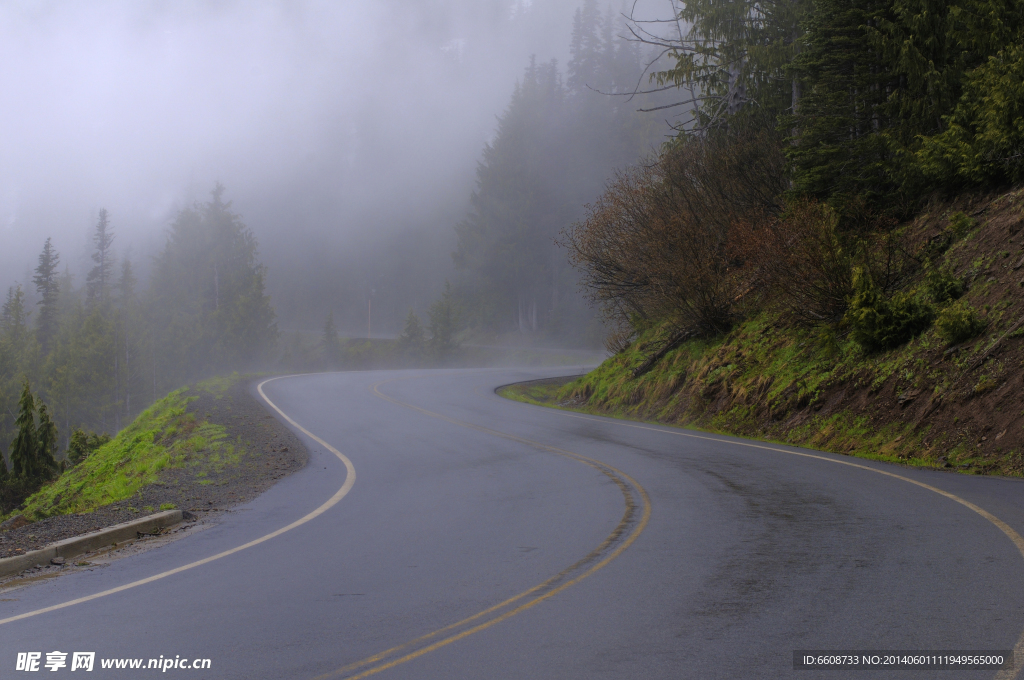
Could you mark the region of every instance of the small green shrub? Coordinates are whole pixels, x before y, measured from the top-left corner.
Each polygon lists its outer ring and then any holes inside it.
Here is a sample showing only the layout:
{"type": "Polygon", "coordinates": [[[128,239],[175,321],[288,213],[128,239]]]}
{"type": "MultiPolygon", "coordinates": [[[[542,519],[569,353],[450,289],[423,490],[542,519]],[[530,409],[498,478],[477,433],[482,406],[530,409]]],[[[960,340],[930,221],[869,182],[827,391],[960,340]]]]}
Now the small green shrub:
{"type": "Polygon", "coordinates": [[[895,348],[911,339],[928,328],[934,318],[934,311],[931,306],[918,301],[910,294],[899,292],[888,299],[881,293],[866,272],[860,268],[854,268],[854,293],[848,314],[854,340],[868,352],[872,352],[895,348]]]}
{"type": "Polygon", "coordinates": [[[964,237],[976,224],[976,220],[959,211],[952,214],[949,219],[948,227],[957,238],[964,237]]]}
{"type": "Polygon", "coordinates": [[[978,317],[974,309],[965,301],[958,301],[942,311],[936,320],[936,331],[942,339],[951,345],[958,344],[977,336],[983,331],[987,324],[978,317]]]}
{"type": "Polygon", "coordinates": [[[947,264],[937,267],[933,266],[930,262],[926,262],[925,267],[926,274],[925,279],[925,288],[934,302],[943,303],[957,299],[962,295],[966,287],[964,281],[953,274],[951,267],[947,264]]]}
{"type": "Polygon", "coordinates": [[[87,432],[76,428],[72,433],[70,439],[66,457],[68,465],[73,466],[78,464],[92,453],[105,444],[112,440],[108,434],[97,434],[94,432],[87,432]]]}

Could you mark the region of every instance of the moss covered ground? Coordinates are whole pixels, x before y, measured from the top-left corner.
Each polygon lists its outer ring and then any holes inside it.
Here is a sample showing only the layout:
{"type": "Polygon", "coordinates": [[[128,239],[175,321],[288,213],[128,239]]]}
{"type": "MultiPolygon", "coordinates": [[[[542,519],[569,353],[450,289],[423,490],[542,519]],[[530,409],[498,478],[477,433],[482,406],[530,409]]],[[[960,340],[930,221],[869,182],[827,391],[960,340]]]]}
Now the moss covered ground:
{"type": "Polygon", "coordinates": [[[783,309],[766,308],[738,323],[730,333],[718,337],[690,340],[669,351],[646,372],[634,372],[666,345],[676,330],[670,323],[655,323],[640,331],[630,345],[585,376],[566,382],[541,381],[504,388],[504,396],[544,405],[757,438],[912,465],[1019,476],[1024,472],[1024,315],[1023,192],[992,197],[980,197],[964,206],[935,206],[907,227],[922,243],[949,235],[951,243],[935,262],[965,284],[962,299],[937,302],[929,296],[929,281],[925,271],[910,283],[905,293],[933,305],[939,317],[954,305],[975,310],[978,319],[971,337],[953,346],[942,325],[933,326],[898,347],[884,351],[866,351],[843,326],[805,327],[789,322],[783,309]],[[975,216],[966,221],[962,207],[975,216]]]}

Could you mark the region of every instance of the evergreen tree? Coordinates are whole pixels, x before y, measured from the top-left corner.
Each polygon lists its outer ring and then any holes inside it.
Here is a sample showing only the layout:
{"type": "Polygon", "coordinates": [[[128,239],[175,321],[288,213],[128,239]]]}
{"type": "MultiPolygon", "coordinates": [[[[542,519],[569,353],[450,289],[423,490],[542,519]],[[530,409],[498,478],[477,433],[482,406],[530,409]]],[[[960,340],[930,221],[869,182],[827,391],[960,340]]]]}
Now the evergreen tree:
{"type": "Polygon", "coordinates": [[[676,129],[683,134],[701,133],[709,128],[727,124],[730,117],[738,114],[751,104],[762,112],[780,113],[795,109],[800,96],[800,82],[787,76],[787,70],[798,51],[802,24],[810,12],[811,0],[783,0],[723,2],[716,0],[691,0],[683,4],[676,17],[678,37],[653,41],[656,45],[668,49],[668,57],[675,62],[672,68],[654,73],[651,79],[661,87],[673,85],[684,90],[684,98],[672,105],[683,108],[692,107],[691,112],[676,129]]]}
{"type": "Polygon", "coordinates": [[[120,276],[116,285],[116,289],[121,306],[124,307],[132,303],[136,300],[136,287],[138,282],[130,259],[126,258],[122,262],[120,276]]]}
{"type": "Polygon", "coordinates": [[[231,204],[223,200],[224,187],[217,183],[209,202],[182,210],[173,223],[163,250],[156,260],[147,305],[152,311],[151,325],[162,330],[154,340],[168,384],[172,385],[215,370],[247,369],[266,356],[277,340],[276,316],[265,291],[265,268],[257,259],[257,240],[237,215],[231,212],[231,204]]]}
{"type": "Polygon", "coordinates": [[[458,345],[456,335],[459,329],[459,317],[450,283],[446,281],[444,290],[441,296],[430,308],[429,312],[430,322],[429,326],[431,334],[430,343],[431,348],[437,356],[441,357],[445,356],[458,345]]]}
{"type": "Polygon", "coordinates": [[[94,250],[91,257],[95,264],[88,274],[86,279],[87,297],[90,303],[106,304],[109,300],[111,284],[113,283],[113,272],[114,262],[112,248],[114,237],[113,233],[109,226],[109,217],[106,209],[100,209],[99,217],[93,236],[94,250]]]}
{"type": "Polygon", "coordinates": [[[24,293],[20,284],[9,287],[6,300],[3,305],[0,317],[0,328],[5,340],[14,343],[23,341],[27,333],[27,322],[28,314],[25,308],[25,302],[24,293]]]}
{"type": "Polygon", "coordinates": [[[57,328],[59,285],[57,269],[60,260],[59,255],[52,245],[51,238],[47,238],[38,259],[38,263],[33,280],[39,297],[37,322],[37,338],[44,354],[49,353],[57,328]]]}
{"type": "Polygon", "coordinates": [[[33,340],[27,324],[28,316],[23,292],[19,284],[9,288],[0,315],[0,438],[9,441],[16,431],[14,416],[18,408],[18,395],[23,377],[30,374],[33,367],[33,340]]]}
{"type": "Polygon", "coordinates": [[[894,74],[887,69],[880,53],[873,49],[866,27],[886,21],[890,0],[816,0],[803,51],[797,58],[792,69],[803,82],[803,96],[797,114],[788,118],[786,127],[797,131],[787,151],[796,192],[835,203],[841,211],[844,205],[865,201],[870,204],[890,201],[896,188],[892,174],[894,153],[885,132],[890,122],[886,113],[887,93],[894,83],[894,74]]]}
{"type": "Polygon", "coordinates": [[[544,303],[552,298],[557,264],[560,259],[552,241],[561,226],[569,222],[576,207],[573,199],[558,191],[572,185],[571,153],[564,143],[564,94],[555,63],[538,67],[532,60],[523,80],[516,88],[509,107],[500,119],[495,142],[484,149],[483,160],[477,171],[477,188],[471,196],[472,211],[456,228],[458,243],[454,255],[456,266],[472,274],[476,282],[473,304],[478,326],[499,327],[509,318],[522,331],[535,331],[550,307],[544,303]]]}
{"type": "Polygon", "coordinates": [[[583,5],[575,11],[570,46],[570,58],[567,64],[566,89],[574,95],[584,94],[591,90],[602,88],[607,78],[607,71],[603,66],[605,45],[602,39],[602,17],[596,0],[584,0],[583,5]]]}
{"type": "Polygon", "coordinates": [[[403,331],[399,336],[399,341],[402,346],[407,349],[415,349],[423,346],[425,342],[425,331],[419,318],[412,309],[409,309],[406,319],[403,331]]]}
{"type": "Polygon", "coordinates": [[[925,175],[949,186],[1006,183],[1024,181],[1024,59],[1024,47],[1018,44],[1009,46],[968,74],[960,101],[946,118],[947,128],[939,134],[923,139],[922,147],[916,154],[925,175]]]}
{"type": "Polygon", "coordinates": [[[58,434],[56,426],[51,419],[46,405],[40,401],[38,413],[39,421],[37,432],[37,442],[36,467],[40,476],[51,476],[60,469],[54,457],[58,442],[58,434]]]}
{"type": "Polygon", "coordinates": [[[32,480],[39,476],[40,472],[37,462],[38,446],[34,399],[30,391],[29,384],[26,380],[23,384],[22,394],[19,403],[19,412],[16,420],[17,434],[11,445],[10,452],[11,465],[14,476],[24,479],[32,480]]]}
{"type": "Polygon", "coordinates": [[[103,445],[109,442],[111,439],[110,435],[102,434],[97,435],[95,432],[87,432],[77,427],[70,435],[66,458],[67,463],[72,466],[77,465],[103,445]]]}

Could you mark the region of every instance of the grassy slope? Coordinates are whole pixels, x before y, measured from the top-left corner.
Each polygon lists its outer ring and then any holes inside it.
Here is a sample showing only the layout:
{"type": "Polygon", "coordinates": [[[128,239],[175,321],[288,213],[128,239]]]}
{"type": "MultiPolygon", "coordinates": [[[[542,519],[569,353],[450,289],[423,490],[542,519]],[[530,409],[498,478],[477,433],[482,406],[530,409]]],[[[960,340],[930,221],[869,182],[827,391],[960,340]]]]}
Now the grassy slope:
{"type": "Polygon", "coordinates": [[[975,228],[957,240],[943,256],[971,285],[965,297],[989,324],[984,333],[952,353],[932,328],[895,351],[867,355],[849,338],[819,329],[801,329],[785,324],[779,313],[765,312],[744,322],[723,338],[690,341],[667,353],[649,372],[635,379],[631,371],[665,344],[670,329],[658,326],[645,332],[629,347],[586,376],[560,387],[550,383],[528,384],[504,391],[512,398],[621,417],[642,419],[811,446],[816,448],[915,465],[954,467],[967,471],[1022,475],[1024,466],[1024,333],[1005,334],[1024,314],[1024,270],[1013,267],[1024,257],[1021,211],[1024,191],[955,205],[935,206],[908,227],[923,240],[943,231],[954,207],[979,216],[975,228]]]}
{"type": "Polygon", "coordinates": [[[237,461],[240,452],[227,440],[224,427],[197,418],[186,410],[187,405],[197,398],[196,393],[202,391],[220,394],[240,378],[236,375],[226,378],[216,378],[201,383],[190,389],[182,389],[171,393],[143,412],[111,441],[99,449],[77,466],[67,471],[54,483],[43,488],[27,500],[24,510],[13,513],[36,519],[59,514],[88,512],[100,506],[130,498],[144,485],[155,482],[159,471],[169,467],[199,466],[204,469],[214,470],[237,461]]]}

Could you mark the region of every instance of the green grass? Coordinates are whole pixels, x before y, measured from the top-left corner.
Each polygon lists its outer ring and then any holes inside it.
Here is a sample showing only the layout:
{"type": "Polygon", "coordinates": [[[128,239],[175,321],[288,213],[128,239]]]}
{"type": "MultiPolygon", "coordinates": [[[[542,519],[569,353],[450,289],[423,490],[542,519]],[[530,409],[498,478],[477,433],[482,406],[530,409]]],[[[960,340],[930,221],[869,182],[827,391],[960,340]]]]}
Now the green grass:
{"type": "Polygon", "coordinates": [[[54,483],[44,487],[27,500],[24,509],[13,512],[34,520],[61,514],[89,512],[99,507],[131,498],[144,486],[156,481],[160,472],[166,468],[196,467],[198,476],[220,471],[238,462],[243,452],[241,447],[226,440],[226,432],[223,427],[197,418],[195,414],[186,411],[188,404],[196,399],[199,392],[206,391],[218,398],[241,378],[236,373],[231,376],[204,381],[191,389],[182,389],[171,393],[148,408],[112,440],[101,447],[78,465],[62,474],[54,483]]]}
{"type": "MultiPolygon", "coordinates": [[[[502,396],[524,402],[614,417],[662,423],[710,432],[748,437],[916,466],[935,466],[940,456],[948,463],[972,468],[987,465],[945,433],[932,434],[928,425],[915,429],[895,416],[887,424],[850,409],[848,400],[825,409],[826,399],[840,391],[868,393],[870,399],[883,388],[924,401],[951,388],[950,375],[957,373],[928,359],[946,346],[933,329],[893,350],[877,354],[867,353],[849,338],[831,330],[787,327],[776,314],[764,313],[742,323],[724,337],[689,341],[670,351],[646,373],[634,379],[633,370],[666,342],[673,330],[667,325],[646,328],[628,348],[585,376],[561,385],[545,381],[504,387],[502,396]]],[[[960,369],[969,364],[989,341],[980,339],[954,359],[960,369]]],[[[976,393],[991,390],[998,380],[983,375],[974,387],[976,393]]]]}

